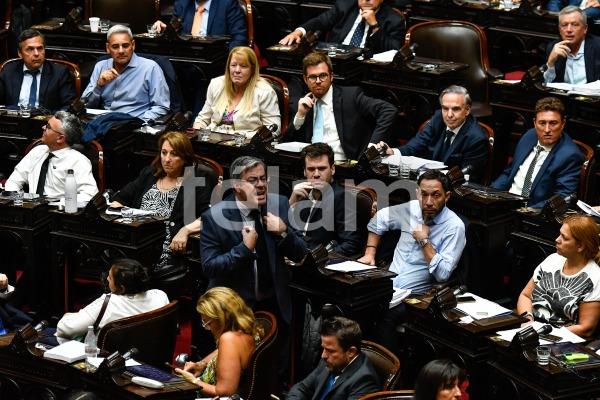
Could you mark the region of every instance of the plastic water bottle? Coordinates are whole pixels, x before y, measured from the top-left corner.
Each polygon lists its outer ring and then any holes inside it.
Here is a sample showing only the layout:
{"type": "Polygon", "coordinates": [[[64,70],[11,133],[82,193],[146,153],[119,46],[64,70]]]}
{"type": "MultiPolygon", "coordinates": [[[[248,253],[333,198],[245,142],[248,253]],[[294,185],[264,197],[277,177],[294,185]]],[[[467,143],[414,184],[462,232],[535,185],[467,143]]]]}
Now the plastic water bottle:
{"type": "Polygon", "coordinates": [[[92,325],[88,326],[88,327],[84,342],[85,343],[86,365],[88,372],[91,368],[90,358],[96,357],[98,353],[97,342],[97,338],[92,325]]]}
{"type": "Polygon", "coordinates": [[[77,213],[77,187],[73,171],[72,169],[68,169],[65,181],[65,213],[77,213]]]}

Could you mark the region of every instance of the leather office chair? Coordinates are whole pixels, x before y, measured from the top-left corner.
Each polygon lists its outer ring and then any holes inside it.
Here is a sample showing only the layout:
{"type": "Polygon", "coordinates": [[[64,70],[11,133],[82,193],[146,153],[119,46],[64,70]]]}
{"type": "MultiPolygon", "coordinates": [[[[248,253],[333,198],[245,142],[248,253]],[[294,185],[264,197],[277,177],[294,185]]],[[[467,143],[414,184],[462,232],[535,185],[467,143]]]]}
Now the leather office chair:
{"type": "MultiPolygon", "coordinates": [[[[105,188],[104,161],[103,149],[99,142],[94,140],[84,145],[82,144],[76,144],[72,147],[86,156],[90,161],[92,165],[92,171],[94,178],[96,181],[99,192],[103,192],[105,188]]],[[[36,139],[25,148],[24,155],[28,154],[31,149],[36,146],[42,144],[42,140],[41,139],[36,139]]]]}
{"type": "Polygon", "coordinates": [[[257,321],[264,330],[263,336],[254,351],[251,357],[243,380],[240,385],[241,389],[241,397],[247,400],[263,400],[273,391],[275,384],[274,380],[276,375],[272,369],[275,359],[278,355],[277,346],[275,345],[277,337],[277,322],[275,316],[269,312],[263,311],[256,311],[255,316],[257,321]]]}
{"type": "Polygon", "coordinates": [[[405,36],[405,44],[418,43],[416,55],[422,57],[451,61],[468,64],[469,68],[458,75],[458,80],[465,80],[464,84],[468,89],[473,99],[472,113],[478,117],[491,115],[488,100],[488,80],[491,76],[495,79],[503,76],[500,72],[491,68],[489,64],[487,38],[485,32],[478,25],[465,21],[429,21],[416,24],[410,27],[405,36]]]}
{"type": "Polygon", "coordinates": [[[275,91],[277,95],[281,117],[281,124],[280,131],[282,135],[287,129],[289,122],[289,107],[290,95],[288,86],[286,82],[282,79],[271,75],[265,74],[261,74],[260,76],[269,82],[275,91]]]}
{"type": "Polygon", "coordinates": [[[362,350],[370,360],[378,374],[383,390],[390,390],[396,388],[400,374],[400,361],[395,355],[382,345],[365,340],[362,340],[362,350]]]}
{"type": "Polygon", "coordinates": [[[386,391],[378,392],[366,395],[359,398],[358,400],[405,400],[414,398],[414,390],[394,390],[392,391],[386,391]]]}
{"type": "Polygon", "coordinates": [[[581,170],[579,181],[578,194],[578,199],[588,202],[588,188],[591,183],[591,179],[590,172],[592,169],[592,165],[594,161],[594,151],[592,147],[582,142],[577,140],[572,141],[578,146],[584,157],[584,161],[582,165],[581,170]]]}
{"type": "Polygon", "coordinates": [[[160,19],[160,0],[131,0],[127,1],[117,0],[85,0],[85,18],[86,20],[91,16],[107,19],[115,22],[128,24],[133,33],[146,33],[146,25],[160,19]]]}
{"type": "Polygon", "coordinates": [[[97,343],[99,348],[110,353],[118,351],[122,354],[133,347],[137,348],[139,352],[135,358],[152,365],[163,366],[165,362],[171,362],[175,347],[175,342],[178,330],[178,311],[177,306],[178,302],[174,300],[159,309],[110,322],[99,330],[97,343]]]}
{"type": "MultiPolygon", "coordinates": [[[[62,65],[67,67],[74,80],[75,84],[75,88],[77,97],[81,96],[81,74],[80,69],[78,65],[74,63],[60,59],[45,59],[52,63],[62,65]]],[[[6,61],[0,65],[0,73],[4,69],[5,65],[9,63],[14,62],[21,60],[20,58],[13,58],[6,61]]]]}
{"type": "Polygon", "coordinates": [[[247,33],[247,45],[253,49],[255,44],[254,41],[254,30],[253,13],[251,0],[238,0],[246,19],[247,33]]]}

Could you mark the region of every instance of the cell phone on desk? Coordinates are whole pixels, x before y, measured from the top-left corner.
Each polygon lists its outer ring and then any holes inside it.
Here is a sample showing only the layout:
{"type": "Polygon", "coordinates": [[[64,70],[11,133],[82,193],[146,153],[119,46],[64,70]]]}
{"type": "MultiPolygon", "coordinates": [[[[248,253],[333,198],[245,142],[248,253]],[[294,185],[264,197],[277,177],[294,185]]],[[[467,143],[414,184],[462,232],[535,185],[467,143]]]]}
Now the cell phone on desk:
{"type": "Polygon", "coordinates": [[[460,296],[456,297],[457,302],[460,303],[467,303],[474,302],[477,300],[472,296],[467,295],[465,296],[460,296]]]}
{"type": "Polygon", "coordinates": [[[107,211],[112,212],[120,212],[122,208],[123,207],[109,207],[108,206],[107,211]]]}
{"type": "Polygon", "coordinates": [[[564,339],[559,336],[558,336],[550,334],[539,334],[539,337],[540,339],[555,343],[563,340],[564,339]]]}

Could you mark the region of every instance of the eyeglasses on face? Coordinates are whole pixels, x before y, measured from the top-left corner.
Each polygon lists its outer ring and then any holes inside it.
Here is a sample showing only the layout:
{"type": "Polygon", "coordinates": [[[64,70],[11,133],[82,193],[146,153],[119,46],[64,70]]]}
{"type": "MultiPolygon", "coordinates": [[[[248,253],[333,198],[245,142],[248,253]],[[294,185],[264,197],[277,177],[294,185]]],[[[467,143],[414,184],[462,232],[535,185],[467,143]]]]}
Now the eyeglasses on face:
{"type": "Polygon", "coordinates": [[[41,128],[44,130],[50,130],[60,134],[64,135],[64,132],[59,131],[51,127],[49,123],[47,123],[41,128]]]}
{"type": "Polygon", "coordinates": [[[266,176],[262,176],[260,177],[251,177],[247,179],[242,179],[242,181],[244,181],[254,186],[256,186],[260,183],[268,183],[270,180],[270,178],[266,176]]]}
{"type": "Polygon", "coordinates": [[[330,75],[328,74],[330,73],[320,73],[322,74],[314,75],[308,75],[307,78],[311,83],[315,83],[317,80],[324,81],[328,79],[330,75]]]}

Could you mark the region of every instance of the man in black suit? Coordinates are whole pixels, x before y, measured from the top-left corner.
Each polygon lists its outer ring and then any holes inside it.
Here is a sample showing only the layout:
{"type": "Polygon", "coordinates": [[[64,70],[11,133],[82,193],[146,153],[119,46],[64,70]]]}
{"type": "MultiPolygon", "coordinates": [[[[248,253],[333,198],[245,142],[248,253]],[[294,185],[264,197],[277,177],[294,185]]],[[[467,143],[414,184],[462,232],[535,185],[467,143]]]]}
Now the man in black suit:
{"type": "Polygon", "coordinates": [[[28,105],[32,108],[41,108],[53,113],[59,110],[66,110],[76,97],[74,80],[69,71],[66,67],[46,61],[45,56],[45,39],[39,31],[32,29],[26,29],[18,36],[18,54],[22,61],[8,63],[0,74],[0,104],[13,107],[20,104],[28,105]]]}
{"type": "Polygon", "coordinates": [[[356,210],[356,197],[352,198],[346,208],[346,196],[354,196],[333,180],[335,172],[334,157],[333,151],[330,146],[324,143],[314,143],[304,148],[301,155],[304,162],[304,175],[307,181],[296,184],[290,198],[290,205],[294,210],[294,221],[298,230],[302,233],[310,248],[322,245],[341,255],[352,256],[362,252],[367,234],[366,226],[369,221],[358,221],[356,210]]]}
{"type": "Polygon", "coordinates": [[[294,261],[301,261],[307,252],[305,242],[289,224],[288,217],[289,204],[286,198],[273,193],[267,193],[268,181],[265,164],[259,159],[247,155],[235,159],[230,168],[233,194],[211,208],[202,215],[202,231],[200,244],[203,272],[209,280],[208,287],[225,286],[234,289],[252,308],[273,311],[281,318],[281,322],[290,323],[292,311],[291,298],[288,285],[289,281],[289,273],[282,258],[286,256],[294,261]]]}
{"type": "Polygon", "coordinates": [[[377,53],[389,50],[399,49],[403,45],[406,22],[401,14],[397,12],[383,0],[337,0],[332,8],[303,24],[281,40],[280,44],[289,45],[299,42],[302,37],[309,31],[331,32],[327,40],[334,43],[339,43],[355,47],[368,48],[377,53]]]}
{"type": "Polygon", "coordinates": [[[583,84],[600,80],[600,39],[592,35],[587,35],[587,15],[577,6],[571,5],[562,9],[559,14],[559,31],[561,38],[548,44],[546,51],[547,57],[547,70],[544,74],[545,82],[564,82],[574,84],[583,84]]]}
{"type": "Polygon", "coordinates": [[[307,55],[303,60],[304,80],[311,92],[298,100],[298,106],[293,122],[288,128],[282,141],[296,141],[313,143],[322,142],[329,144],[334,151],[335,160],[358,159],[359,155],[365,150],[368,144],[386,140],[396,115],[396,107],[385,101],[366,96],[359,87],[343,87],[332,84],[333,76],[331,60],[326,54],[314,52],[307,55]]]}
{"type": "Polygon", "coordinates": [[[361,344],[362,334],[358,323],[343,317],[334,317],[323,322],[321,329],[322,360],[314,370],[303,380],[293,386],[287,396],[287,400],[341,400],[356,399],[364,395],[381,390],[381,386],[376,371],[366,355],[361,350],[361,344]]]}
{"type": "Polygon", "coordinates": [[[480,127],[475,117],[470,114],[472,101],[468,92],[464,87],[453,85],[442,91],[439,97],[441,110],[436,111],[424,128],[422,132],[418,133],[406,144],[397,149],[389,148],[386,143],[380,142],[377,147],[386,148],[387,154],[400,154],[406,156],[416,156],[445,163],[449,167],[457,166],[464,170],[468,170],[472,181],[482,181],[488,156],[488,136],[480,127]]]}

